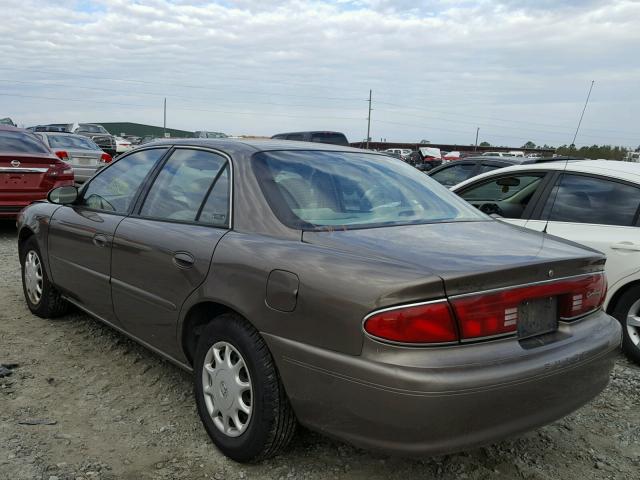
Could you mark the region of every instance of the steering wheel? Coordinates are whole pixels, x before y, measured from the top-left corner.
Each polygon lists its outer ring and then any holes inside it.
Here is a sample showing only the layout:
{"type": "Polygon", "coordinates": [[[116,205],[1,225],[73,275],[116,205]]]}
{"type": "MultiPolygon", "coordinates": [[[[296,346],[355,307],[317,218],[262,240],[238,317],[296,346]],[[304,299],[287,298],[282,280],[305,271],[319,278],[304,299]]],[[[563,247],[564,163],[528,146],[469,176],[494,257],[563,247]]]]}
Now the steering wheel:
{"type": "Polygon", "coordinates": [[[479,208],[482,212],[488,215],[492,215],[492,214],[496,215],[503,216],[503,212],[502,210],[497,203],[483,203],[479,208]]]}

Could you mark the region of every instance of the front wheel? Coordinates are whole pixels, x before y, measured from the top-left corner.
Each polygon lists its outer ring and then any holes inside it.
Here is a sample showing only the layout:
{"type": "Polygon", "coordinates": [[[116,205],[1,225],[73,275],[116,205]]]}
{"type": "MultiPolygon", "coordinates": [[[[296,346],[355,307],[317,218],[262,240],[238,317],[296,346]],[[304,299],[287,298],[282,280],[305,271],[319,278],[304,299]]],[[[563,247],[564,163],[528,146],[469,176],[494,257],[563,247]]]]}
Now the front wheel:
{"type": "Polygon", "coordinates": [[[24,296],[28,306],[32,313],[44,318],[52,318],[60,316],[67,312],[69,306],[49,280],[46,271],[42,262],[42,256],[35,237],[31,236],[25,243],[22,249],[21,266],[22,279],[24,296]]]}
{"type": "Polygon", "coordinates": [[[612,315],[618,319],[622,325],[623,335],[622,350],[629,359],[640,364],[640,286],[634,286],[625,292],[618,300],[612,313],[612,315]]]}
{"type": "Polygon", "coordinates": [[[194,377],[196,401],[199,415],[214,444],[227,456],[239,462],[253,462],[274,456],[288,444],[295,431],[296,421],[271,355],[262,337],[245,319],[235,314],[223,314],[213,319],[199,337],[194,362],[194,377]]]}

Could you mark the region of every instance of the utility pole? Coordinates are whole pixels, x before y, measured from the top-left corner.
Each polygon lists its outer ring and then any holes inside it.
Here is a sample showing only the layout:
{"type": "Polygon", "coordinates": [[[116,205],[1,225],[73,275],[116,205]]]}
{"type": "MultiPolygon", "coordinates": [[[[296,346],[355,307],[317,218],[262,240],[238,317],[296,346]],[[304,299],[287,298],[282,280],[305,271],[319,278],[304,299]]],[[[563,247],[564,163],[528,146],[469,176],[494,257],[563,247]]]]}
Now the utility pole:
{"type": "Polygon", "coordinates": [[[474,152],[475,151],[477,150],[478,142],[479,131],[479,127],[477,127],[475,142],[474,152]]]}
{"type": "Polygon", "coordinates": [[[366,149],[369,149],[370,131],[371,113],[372,91],[370,88],[370,92],[368,102],[368,121],[367,132],[366,145],[366,149]]]}
{"type": "Polygon", "coordinates": [[[164,112],[163,129],[163,137],[166,137],[166,96],[164,99],[164,112]]]}
{"type": "Polygon", "coordinates": [[[585,113],[590,97],[595,81],[592,80],[587,97],[585,103],[584,107],[581,114],[576,130],[575,134],[572,141],[572,146],[573,144],[575,148],[575,142],[585,113]]]}

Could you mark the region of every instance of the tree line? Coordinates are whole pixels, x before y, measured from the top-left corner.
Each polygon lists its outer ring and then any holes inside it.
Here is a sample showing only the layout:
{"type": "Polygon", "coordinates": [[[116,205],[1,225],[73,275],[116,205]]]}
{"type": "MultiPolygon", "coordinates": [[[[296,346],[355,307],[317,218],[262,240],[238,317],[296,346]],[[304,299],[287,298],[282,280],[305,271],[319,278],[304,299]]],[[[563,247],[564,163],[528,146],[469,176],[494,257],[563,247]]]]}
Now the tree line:
{"type": "MultiPolygon", "coordinates": [[[[583,146],[578,148],[574,144],[556,147],[545,144],[544,146],[537,146],[533,141],[528,141],[520,148],[527,149],[533,149],[538,148],[555,150],[556,155],[580,157],[592,159],[624,160],[628,153],[633,150],[622,146],[602,145],[583,146]]],[[[488,147],[492,146],[487,142],[482,142],[479,146],[488,147]]],[[[634,151],[640,151],[639,145],[634,151]]]]}

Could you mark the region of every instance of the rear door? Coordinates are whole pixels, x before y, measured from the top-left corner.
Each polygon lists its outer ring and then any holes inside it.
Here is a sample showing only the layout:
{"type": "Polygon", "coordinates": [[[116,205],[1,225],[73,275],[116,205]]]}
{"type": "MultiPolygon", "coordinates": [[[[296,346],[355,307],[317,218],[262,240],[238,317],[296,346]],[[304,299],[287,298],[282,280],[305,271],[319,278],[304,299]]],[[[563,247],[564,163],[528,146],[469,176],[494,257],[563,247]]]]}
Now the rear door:
{"type": "Polygon", "coordinates": [[[141,340],[155,347],[177,355],[176,328],[180,310],[185,300],[206,278],[214,250],[218,242],[230,227],[231,169],[229,159],[218,153],[203,149],[178,147],[173,151],[131,216],[122,221],[116,230],[112,258],[111,284],[115,313],[125,329],[141,340]]]}
{"type": "Polygon", "coordinates": [[[534,214],[536,218],[528,221],[526,227],[546,232],[590,247],[607,254],[606,270],[610,287],[622,279],[640,273],[640,228],[638,222],[640,203],[640,185],[611,178],[587,174],[571,173],[557,174],[553,186],[545,192],[545,198],[534,214]]]}
{"type": "Polygon", "coordinates": [[[76,205],[62,207],[56,210],[50,221],[48,240],[48,245],[51,273],[54,284],[78,305],[104,320],[114,323],[114,318],[109,281],[113,236],[117,226],[129,212],[135,201],[145,179],[162,156],[167,152],[168,148],[158,148],[138,151],[119,159],[99,173],[82,189],[81,196],[76,205]]]}

